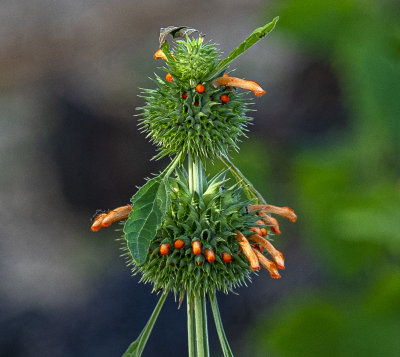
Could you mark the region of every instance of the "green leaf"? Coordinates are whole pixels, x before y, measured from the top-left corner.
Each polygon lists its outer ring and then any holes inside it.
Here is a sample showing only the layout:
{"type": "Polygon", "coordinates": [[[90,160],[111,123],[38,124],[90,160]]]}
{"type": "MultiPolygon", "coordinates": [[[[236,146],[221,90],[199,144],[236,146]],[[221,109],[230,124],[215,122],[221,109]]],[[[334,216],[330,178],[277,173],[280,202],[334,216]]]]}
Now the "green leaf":
{"type": "Polygon", "coordinates": [[[220,157],[221,161],[227,166],[235,178],[238,183],[243,189],[244,192],[249,200],[257,201],[253,203],[260,204],[266,204],[265,200],[262,196],[255,188],[252,184],[234,164],[232,163],[227,155],[222,154],[220,157]]]}
{"type": "Polygon", "coordinates": [[[162,307],[165,301],[168,294],[166,291],[160,298],[150,318],[142,331],[137,339],[130,345],[126,351],[121,357],[140,357],[143,351],[148,339],[162,307]]]}
{"type": "Polygon", "coordinates": [[[168,178],[179,161],[181,155],[177,155],[164,172],[146,182],[131,199],[133,206],[128,218],[123,229],[129,250],[135,263],[139,265],[143,264],[146,260],[151,242],[155,236],[164,219],[166,212],[170,205],[170,197],[171,193],[168,178]]]}
{"type": "Polygon", "coordinates": [[[221,71],[231,62],[238,57],[248,49],[255,44],[273,30],[275,26],[279,19],[279,17],[275,17],[271,22],[265,25],[254,30],[251,35],[234,50],[224,59],[219,62],[213,72],[209,77],[209,79],[213,77],[221,71]]]}
{"type": "Polygon", "coordinates": [[[170,197],[166,181],[158,176],[150,180],[143,186],[138,191],[131,200],[133,207],[123,229],[128,244],[128,248],[135,262],[139,265],[145,262],[152,239],[154,238],[165,216],[165,213],[169,206],[170,202],[170,197]]]}
{"type": "Polygon", "coordinates": [[[215,292],[210,292],[209,294],[210,298],[210,302],[213,314],[216,327],[221,346],[223,353],[224,357],[233,357],[233,354],[231,350],[224,330],[223,325],[220,314],[215,292]]]}

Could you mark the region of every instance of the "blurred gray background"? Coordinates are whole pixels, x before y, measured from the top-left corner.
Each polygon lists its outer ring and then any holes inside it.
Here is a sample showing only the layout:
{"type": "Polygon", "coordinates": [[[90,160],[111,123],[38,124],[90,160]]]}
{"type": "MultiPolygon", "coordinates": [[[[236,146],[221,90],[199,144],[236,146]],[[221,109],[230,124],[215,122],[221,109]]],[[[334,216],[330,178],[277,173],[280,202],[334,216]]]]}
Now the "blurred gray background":
{"type": "MultiPolygon", "coordinates": [[[[186,25],[198,29],[227,54],[254,30],[281,14],[276,30],[233,63],[236,76],[259,82],[268,94],[255,100],[254,124],[235,161],[272,204],[291,206],[300,217],[295,226],[282,222],[282,236],[275,241],[286,257],[287,268],[278,282],[261,273],[250,287],[237,290],[239,295],[220,296],[221,310],[227,335],[237,356],[349,356],[354,354],[396,356],[400,346],[394,342],[399,326],[400,269],[398,265],[400,220],[399,119],[400,48],[399,5],[396,1],[340,0],[336,2],[231,0],[204,1],[2,0],[0,4],[0,220],[0,356],[119,356],[140,332],[157,301],[149,286],[138,284],[120,256],[118,234],[111,228],[95,233],[90,232],[90,218],[97,209],[110,209],[127,203],[144,178],[164,167],[167,161],[149,161],[156,151],[138,131],[135,107],[142,105],[139,88],[154,87],[149,78],[160,65],[151,57],[158,46],[159,27],[186,25]],[[365,302],[366,308],[350,318],[347,313],[365,302]],[[375,302],[373,290],[384,292],[375,302]],[[351,333],[346,329],[347,321],[351,320],[351,333]]],[[[179,309],[169,296],[143,355],[183,356],[187,353],[185,308],[179,309]]],[[[221,354],[211,317],[209,321],[213,357],[221,354]]]]}

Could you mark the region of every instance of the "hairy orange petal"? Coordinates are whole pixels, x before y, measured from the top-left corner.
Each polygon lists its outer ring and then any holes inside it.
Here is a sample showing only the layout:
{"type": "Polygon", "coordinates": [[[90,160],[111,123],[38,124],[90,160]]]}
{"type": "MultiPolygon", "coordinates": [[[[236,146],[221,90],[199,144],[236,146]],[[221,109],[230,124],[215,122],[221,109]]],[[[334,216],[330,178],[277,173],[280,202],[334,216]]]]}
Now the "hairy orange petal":
{"type": "Polygon", "coordinates": [[[211,84],[216,88],[220,86],[236,87],[251,91],[257,96],[261,96],[265,94],[266,93],[257,82],[253,81],[250,81],[235,77],[228,76],[225,76],[214,79],[211,84]]]}
{"type": "Polygon", "coordinates": [[[108,214],[104,213],[99,213],[95,218],[93,223],[91,227],[91,229],[93,232],[97,232],[102,226],[102,222],[105,217],[108,214]]]}
{"type": "Polygon", "coordinates": [[[262,253],[255,249],[253,249],[253,250],[262,266],[267,270],[272,278],[277,279],[275,278],[280,278],[281,276],[278,271],[277,266],[271,261],[265,257],[262,253]]]}
{"type": "Polygon", "coordinates": [[[246,238],[241,232],[237,231],[236,230],[236,234],[235,238],[239,241],[240,248],[248,260],[250,264],[250,266],[253,271],[255,270],[259,270],[260,268],[259,262],[250,244],[246,238]]]}
{"type": "Polygon", "coordinates": [[[273,233],[277,234],[281,234],[278,221],[274,218],[261,211],[257,213],[262,217],[262,218],[266,224],[270,226],[273,233]]]}
{"type": "Polygon", "coordinates": [[[276,263],[277,267],[280,269],[285,269],[284,262],[284,257],[282,253],[278,250],[267,240],[261,236],[256,234],[250,236],[250,239],[255,242],[261,245],[261,246],[265,248],[272,257],[276,263]]]}
{"type": "Polygon", "coordinates": [[[270,205],[252,205],[248,207],[248,211],[250,212],[256,210],[261,210],[265,213],[270,213],[277,214],[288,219],[293,222],[297,221],[297,217],[296,215],[292,209],[288,207],[281,207],[270,205]]]}
{"type": "Polygon", "coordinates": [[[129,214],[132,209],[132,205],[128,205],[126,206],[119,207],[115,209],[114,209],[107,213],[106,217],[103,219],[102,224],[103,227],[107,227],[111,225],[113,223],[120,220],[128,218],[129,214]]]}
{"type": "Polygon", "coordinates": [[[154,54],[153,56],[155,60],[160,59],[167,60],[167,58],[163,51],[161,50],[163,49],[158,49],[154,54]]]}

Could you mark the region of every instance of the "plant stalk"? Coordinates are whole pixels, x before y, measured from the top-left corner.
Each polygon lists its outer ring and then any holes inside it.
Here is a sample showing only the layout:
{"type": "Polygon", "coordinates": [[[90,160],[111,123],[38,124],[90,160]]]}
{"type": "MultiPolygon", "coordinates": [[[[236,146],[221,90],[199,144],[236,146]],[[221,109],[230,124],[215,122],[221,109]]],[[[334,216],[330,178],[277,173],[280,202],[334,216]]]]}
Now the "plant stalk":
{"type": "MultiPolygon", "coordinates": [[[[207,319],[205,295],[199,292],[193,296],[187,293],[188,333],[188,339],[189,357],[209,357],[209,345],[208,338],[207,319]]],[[[192,194],[195,192],[201,196],[203,192],[203,181],[204,177],[202,163],[200,159],[196,156],[193,158],[189,153],[188,162],[189,184],[189,188],[192,194]]]]}
{"type": "Polygon", "coordinates": [[[196,342],[195,319],[194,300],[192,294],[188,293],[187,294],[187,318],[188,340],[188,356],[191,357],[196,357],[196,342]]]}

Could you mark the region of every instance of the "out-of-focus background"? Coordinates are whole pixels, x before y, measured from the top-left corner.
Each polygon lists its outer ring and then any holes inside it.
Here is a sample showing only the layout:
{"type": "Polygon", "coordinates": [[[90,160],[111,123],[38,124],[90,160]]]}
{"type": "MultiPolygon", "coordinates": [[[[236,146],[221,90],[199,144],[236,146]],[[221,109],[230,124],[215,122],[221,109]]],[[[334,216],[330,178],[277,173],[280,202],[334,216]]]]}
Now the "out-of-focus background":
{"type": "MultiPolygon", "coordinates": [[[[387,356],[400,356],[400,23],[400,3],[396,0],[177,1],[87,0],[2,0],[0,4],[0,109],[0,356],[59,356],[119,356],[142,329],[158,298],[150,294],[151,286],[139,284],[119,256],[120,245],[112,228],[94,234],[89,230],[90,218],[98,208],[110,209],[127,203],[144,178],[166,166],[166,161],[149,161],[156,151],[136,129],[135,107],[142,105],[139,87],[153,87],[148,77],[159,71],[152,55],[158,47],[159,27],[184,24],[201,30],[227,54],[257,27],[280,15],[277,30],[233,63],[237,76],[258,81],[268,93],[255,101],[254,125],[239,154],[233,156],[238,166],[273,204],[291,206],[299,216],[297,224],[282,223],[283,234],[274,241],[285,254],[287,265],[281,280],[271,280],[264,271],[250,287],[237,290],[240,295],[219,296],[226,332],[236,356],[387,356]]],[[[169,297],[143,355],[147,356],[186,356],[186,312],[169,297]]],[[[213,321],[209,320],[212,356],[221,355],[213,321]]]]}

